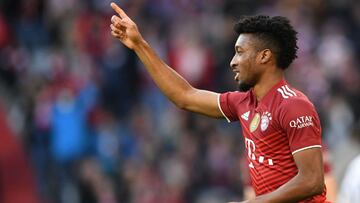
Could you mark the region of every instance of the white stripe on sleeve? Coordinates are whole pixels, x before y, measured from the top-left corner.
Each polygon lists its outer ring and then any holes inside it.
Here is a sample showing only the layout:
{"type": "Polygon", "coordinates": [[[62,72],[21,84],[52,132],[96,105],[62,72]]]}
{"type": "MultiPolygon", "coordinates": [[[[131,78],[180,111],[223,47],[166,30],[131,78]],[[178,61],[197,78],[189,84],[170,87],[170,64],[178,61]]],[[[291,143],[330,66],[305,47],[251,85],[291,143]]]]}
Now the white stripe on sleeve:
{"type": "Polygon", "coordinates": [[[226,116],[221,107],[220,102],[220,94],[218,94],[218,100],[217,98],[218,107],[222,114],[226,119],[229,123],[231,122],[229,118],[226,116]]]}
{"type": "Polygon", "coordinates": [[[321,148],[321,145],[314,145],[306,147],[299,149],[298,149],[292,152],[292,156],[293,155],[298,152],[308,149],[313,148],[321,148]]]}

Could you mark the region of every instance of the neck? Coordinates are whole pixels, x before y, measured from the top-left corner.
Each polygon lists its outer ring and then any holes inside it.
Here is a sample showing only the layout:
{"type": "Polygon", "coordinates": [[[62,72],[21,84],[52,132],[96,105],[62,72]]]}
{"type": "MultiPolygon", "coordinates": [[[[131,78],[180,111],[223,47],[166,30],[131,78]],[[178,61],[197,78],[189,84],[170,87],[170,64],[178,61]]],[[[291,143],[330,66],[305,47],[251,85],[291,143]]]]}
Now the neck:
{"type": "Polygon", "coordinates": [[[254,86],[253,91],[257,99],[257,101],[259,101],[269,92],[271,88],[281,80],[284,78],[283,70],[279,69],[280,68],[275,68],[274,71],[271,72],[267,72],[263,74],[257,84],[254,86]]]}

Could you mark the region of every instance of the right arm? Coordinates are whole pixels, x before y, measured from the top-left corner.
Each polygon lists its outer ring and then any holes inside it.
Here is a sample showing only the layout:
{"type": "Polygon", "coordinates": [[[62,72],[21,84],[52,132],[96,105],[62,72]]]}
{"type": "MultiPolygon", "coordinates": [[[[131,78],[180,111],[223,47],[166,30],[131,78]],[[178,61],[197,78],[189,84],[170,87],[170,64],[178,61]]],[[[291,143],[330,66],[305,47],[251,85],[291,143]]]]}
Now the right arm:
{"type": "Polygon", "coordinates": [[[218,106],[218,100],[219,94],[217,93],[204,90],[200,90],[193,87],[182,77],[158,57],[154,51],[142,37],[136,25],[125,13],[125,12],[114,3],[110,5],[120,16],[113,16],[111,20],[112,22],[111,27],[113,36],[120,40],[125,46],[135,51],[135,52],[145,66],[148,72],[156,84],[165,95],[177,106],[182,109],[202,114],[208,116],[218,118],[224,118],[218,106]]]}

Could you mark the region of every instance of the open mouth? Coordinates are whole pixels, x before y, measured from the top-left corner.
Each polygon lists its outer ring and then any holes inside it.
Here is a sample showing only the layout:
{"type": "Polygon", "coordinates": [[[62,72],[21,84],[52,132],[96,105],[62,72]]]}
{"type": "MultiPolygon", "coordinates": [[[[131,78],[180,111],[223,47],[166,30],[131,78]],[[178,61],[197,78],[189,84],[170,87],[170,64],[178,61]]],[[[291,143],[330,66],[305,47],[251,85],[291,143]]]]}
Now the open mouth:
{"type": "Polygon", "coordinates": [[[235,74],[234,79],[235,81],[239,81],[239,76],[240,76],[239,72],[234,72],[235,74]]]}

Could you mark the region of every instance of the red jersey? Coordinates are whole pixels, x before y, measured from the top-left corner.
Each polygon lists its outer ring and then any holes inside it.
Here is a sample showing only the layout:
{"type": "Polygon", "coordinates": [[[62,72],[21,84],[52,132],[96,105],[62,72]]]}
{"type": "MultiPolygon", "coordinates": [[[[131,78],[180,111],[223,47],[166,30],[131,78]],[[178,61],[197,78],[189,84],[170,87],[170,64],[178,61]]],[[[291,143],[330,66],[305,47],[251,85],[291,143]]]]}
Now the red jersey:
{"type": "MultiPolygon", "coordinates": [[[[256,195],[260,195],[274,191],[294,177],[299,172],[293,158],[293,154],[310,148],[321,147],[321,130],[320,121],[316,111],[313,105],[303,93],[289,86],[284,79],[271,88],[261,101],[257,101],[256,97],[251,90],[246,92],[228,92],[220,95],[218,101],[219,107],[224,116],[229,122],[239,120],[241,125],[247,151],[247,156],[252,184],[254,188],[256,195]]],[[[326,198],[326,188],[321,195],[314,196],[302,202],[325,202],[326,198]]]]}

